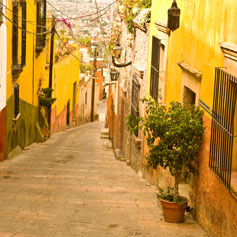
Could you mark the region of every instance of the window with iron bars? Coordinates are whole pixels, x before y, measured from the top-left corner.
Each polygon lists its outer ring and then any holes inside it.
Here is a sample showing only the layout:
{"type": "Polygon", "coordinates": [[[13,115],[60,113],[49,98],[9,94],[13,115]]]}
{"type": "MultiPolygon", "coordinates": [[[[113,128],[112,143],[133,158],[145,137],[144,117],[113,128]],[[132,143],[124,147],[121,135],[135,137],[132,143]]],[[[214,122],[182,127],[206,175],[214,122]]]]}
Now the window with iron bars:
{"type": "Polygon", "coordinates": [[[42,51],[46,44],[46,32],[44,35],[44,33],[46,30],[46,0],[37,0],[37,11],[36,18],[37,24],[36,33],[37,31],[36,40],[36,52],[38,56],[42,51]]]}
{"type": "Polygon", "coordinates": [[[20,3],[16,1],[13,1],[12,18],[12,65],[12,69],[13,75],[18,75],[22,71],[22,67],[24,67],[26,63],[26,17],[27,19],[26,10],[26,3],[25,1],[21,1],[20,3]],[[19,17],[19,11],[21,10],[21,24],[20,26],[19,17]],[[19,36],[19,32],[21,29],[21,36],[19,36]],[[21,9],[20,8],[19,6],[21,6],[21,9]]]}
{"type": "Polygon", "coordinates": [[[160,47],[161,43],[159,39],[153,36],[152,39],[152,54],[151,63],[150,80],[150,94],[156,102],[157,100],[158,102],[158,98],[159,80],[159,76],[160,58],[160,47]]]}
{"type": "Polygon", "coordinates": [[[229,191],[233,193],[237,193],[237,125],[237,110],[236,106],[237,98],[237,78],[226,72],[220,68],[216,68],[215,73],[215,80],[213,101],[212,120],[211,132],[210,151],[209,166],[216,175],[229,191]]]}
{"type": "Polygon", "coordinates": [[[19,86],[17,83],[14,87],[14,118],[18,118],[17,117],[19,113],[19,86]]]}
{"type": "MultiPolygon", "coordinates": [[[[132,89],[131,106],[131,114],[134,120],[135,122],[138,115],[139,117],[139,95],[140,87],[138,83],[136,81],[135,75],[133,75],[132,85],[132,89]]],[[[133,134],[136,136],[138,136],[138,131],[137,131],[133,134]]],[[[136,125],[138,125],[137,123],[136,125]]]]}

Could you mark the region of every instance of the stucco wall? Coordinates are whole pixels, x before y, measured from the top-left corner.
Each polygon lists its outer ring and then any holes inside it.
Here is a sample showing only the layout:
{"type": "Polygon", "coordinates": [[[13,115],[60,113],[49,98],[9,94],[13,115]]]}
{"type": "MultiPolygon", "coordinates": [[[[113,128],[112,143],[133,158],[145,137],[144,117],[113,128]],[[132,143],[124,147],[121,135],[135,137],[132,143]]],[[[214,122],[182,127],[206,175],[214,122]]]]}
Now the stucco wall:
{"type": "MultiPolygon", "coordinates": [[[[236,236],[236,218],[237,203],[236,199],[231,195],[208,166],[209,158],[210,137],[211,115],[215,74],[215,67],[224,67],[224,55],[220,46],[221,42],[226,42],[237,45],[237,29],[235,25],[237,18],[236,12],[237,4],[236,0],[230,0],[204,1],[206,0],[194,1],[177,1],[178,6],[181,10],[180,23],[180,28],[169,34],[168,43],[168,51],[165,94],[165,103],[168,104],[173,100],[180,101],[183,87],[184,71],[178,66],[178,62],[183,61],[200,72],[202,76],[199,83],[200,89],[195,91],[200,94],[196,97],[205,104],[204,109],[205,109],[204,124],[206,128],[201,149],[199,155],[200,166],[199,167],[199,174],[195,180],[194,197],[195,215],[199,223],[214,236],[224,237],[228,236],[236,236]]],[[[158,36],[158,31],[155,22],[167,23],[167,11],[171,6],[171,2],[164,0],[152,1],[152,12],[150,44],[152,40],[152,36],[158,36]]],[[[158,171],[147,170],[145,167],[143,172],[154,182],[158,171]]],[[[150,65],[152,48],[149,47],[149,55],[148,65],[150,65]]],[[[147,94],[149,94],[149,79],[150,71],[148,71],[148,79],[147,94]]]]}
{"type": "MultiPolygon", "coordinates": [[[[3,22],[0,26],[0,66],[0,112],[6,105],[6,70],[7,64],[6,66],[7,60],[7,34],[6,22],[5,24],[6,18],[5,20],[3,16],[3,22]]],[[[6,1],[4,0],[2,4],[6,5],[6,1]]],[[[5,8],[3,8],[3,14],[5,14],[5,8]]]]}

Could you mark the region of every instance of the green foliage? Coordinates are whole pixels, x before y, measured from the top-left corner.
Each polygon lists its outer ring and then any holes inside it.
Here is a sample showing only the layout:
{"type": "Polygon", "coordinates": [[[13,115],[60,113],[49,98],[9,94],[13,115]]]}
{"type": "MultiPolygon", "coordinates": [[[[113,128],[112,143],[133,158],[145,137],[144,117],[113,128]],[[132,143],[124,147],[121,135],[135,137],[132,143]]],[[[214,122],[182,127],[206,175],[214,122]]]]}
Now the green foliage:
{"type": "Polygon", "coordinates": [[[49,98],[41,96],[39,96],[39,103],[41,106],[48,107],[56,101],[56,98],[49,98]]]}
{"type": "Polygon", "coordinates": [[[158,185],[158,191],[157,195],[159,199],[165,200],[171,202],[175,202],[180,205],[183,205],[187,200],[186,198],[179,196],[175,201],[175,191],[174,187],[172,187],[168,186],[167,189],[168,190],[164,190],[162,187],[161,189],[158,185]]]}
{"type": "Polygon", "coordinates": [[[92,71],[93,67],[92,65],[84,63],[80,63],[80,71],[81,73],[85,73],[87,71],[92,71]]]}
{"type": "Polygon", "coordinates": [[[142,119],[142,118],[138,116],[136,117],[135,117],[130,114],[130,116],[129,114],[126,118],[126,123],[128,130],[129,128],[130,133],[135,135],[136,137],[138,134],[139,129],[141,129],[141,126],[140,128],[139,123],[142,119]]]}
{"type": "Polygon", "coordinates": [[[52,88],[42,88],[41,91],[46,97],[48,97],[52,94],[53,90],[52,88]]]}
{"type": "Polygon", "coordinates": [[[127,29],[129,33],[133,34],[134,30],[134,20],[139,13],[141,9],[148,8],[152,7],[151,6],[151,0],[120,0],[119,3],[120,7],[119,8],[119,13],[122,20],[124,20],[127,26],[127,29]]]}
{"type": "Polygon", "coordinates": [[[159,106],[154,100],[143,100],[146,101],[146,114],[144,122],[144,131],[147,135],[147,143],[150,148],[150,153],[147,159],[149,164],[155,169],[159,165],[164,168],[169,168],[170,173],[174,176],[177,172],[181,173],[186,177],[191,173],[196,174],[197,162],[195,158],[200,147],[204,130],[202,119],[203,111],[194,106],[185,108],[178,102],[171,102],[169,109],[166,111],[165,106],[159,106]],[[158,137],[159,139],[158,144],[153,144],[158,137]]]}
{"type": "Polygon", "coordinates": [[[112,54],[111,53],[113,50],[117,42],[119,42],[121,33],[120,27],[118,26],[116,26],[113,30],[113,32],[111,38],[109,42],[106,46],[106,51],[108,54],[112,54]]]}
{"type": "Polygon", "coordinates": [[[77,42],[84,46],[90,46],[91,44],[91,39],[88,37],[82,37],[78,38],[77,42]]]}
{"type": "Polygon", "coordinates": [[[51,98],[51,93],[52,95],[53,89],[51,88],[42,88],[41,91],[40,95],[38,96],[39,100],[39,103],[41,106],[48,107],[56,101],[56,98],[51,98]]]}
{"type": "Polygon", "coordinates": [[[156,169],[158,165],[165,169],[169,169],[170,174],[175,177],[174,195],[174,199],[178,201],[178,186],[182,177],[188,178],[190,174],[197,174],[197,170],[198,162],[196,157],[201,144],[204,130],[202,119],[203,113],[199,108],[194,106],[184,107],[178,102],[171,102],[168,109],[164,106],[160,105],[152,99],[145,99],[142,100],[145,105],[145,118],[139,118],[140,126],[143,130],[146,137],[146,142],[150,149],[146,157],[149,165],[156,169]]]}

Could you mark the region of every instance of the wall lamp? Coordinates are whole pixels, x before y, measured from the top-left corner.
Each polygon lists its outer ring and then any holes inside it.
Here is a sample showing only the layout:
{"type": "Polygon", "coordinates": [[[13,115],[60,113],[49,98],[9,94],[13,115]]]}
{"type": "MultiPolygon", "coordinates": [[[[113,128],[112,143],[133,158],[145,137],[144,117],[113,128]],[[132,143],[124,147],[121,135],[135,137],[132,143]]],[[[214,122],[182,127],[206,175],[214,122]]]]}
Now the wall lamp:
{"type": "Polygon", "coordinates": [[[179,28],[180,16],[181,11],[178,7],[176,1],[177,0],[174,0],[170,9],[168,9],[168,21],[167,25],[170,30],[173,31],[179,28]]]}
{"type": "Polygon", "coordinates": [[[119,76],[119,74],[118,70],[114,69],[113,68],[110,72],[111,81],[117,81],[119,76]]]}
{"type": "Polygon", "coordinates": [[[132,61],[131,61],[127,63],[119,64],[115,62],[115,58],[118,59],[121,57],[122,48],[119,43],[116,43],[116,44],[113,50],[112,62],[115,67],[119,67],[119,68],[128,66],[132,64],[132,61]]]}

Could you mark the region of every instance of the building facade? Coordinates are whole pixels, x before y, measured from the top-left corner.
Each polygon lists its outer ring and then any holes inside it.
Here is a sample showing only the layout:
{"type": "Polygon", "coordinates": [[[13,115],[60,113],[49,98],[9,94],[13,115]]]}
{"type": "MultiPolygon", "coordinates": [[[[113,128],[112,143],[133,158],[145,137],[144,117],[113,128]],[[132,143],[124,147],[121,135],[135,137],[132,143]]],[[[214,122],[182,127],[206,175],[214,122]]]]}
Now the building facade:
{"type": "MultiPolygon", "coordinates": [[[[151,96],[160,103],[168,105],[172,101],[179,101],[186,105],[194,104],[201,107],[204,111],[203,119],[205,130],[202,146],[198,156],[199,162],[199,173],[194,179],[181,185],[191,203],[196,220],[210,233],[214,236],[237,236],[236,226],[237,222],[236,175],[237,167],[236,138],[237,110],[236,106],[237,88],[237,29],[235,25],[237,18],[237,4],[235,0],[215,1],[176,1],[181,12],[178,30],[170,31],[167,26],[168,16],[167,12],[173,1],[157,0],[152,2],[151,27],[149,43],[149,52],[147,86],[147,96],[151,96]],[[158,64],[153,65],[153,58],[158,59],[158,64]]],[[[143,157],[142,171],[143,175],[154,183],[157,177],[167,179],[167,175],[160,170],[152,171],[147,165],[145,158],[143,157]]]]}
{"type": "Polygon", "coordinates": [[[1,0],[0,3],[0,49],[1,47],[0,54],[0,135],[0,161],[4,159],[5,155],[6,137],[6,78],[7,72],[6,74],[7,64],[7,31],[6,20],[2,14],[6,15],[6,8],[3,6],[7,6],[7,1],[5,0],[1,0]]]}

